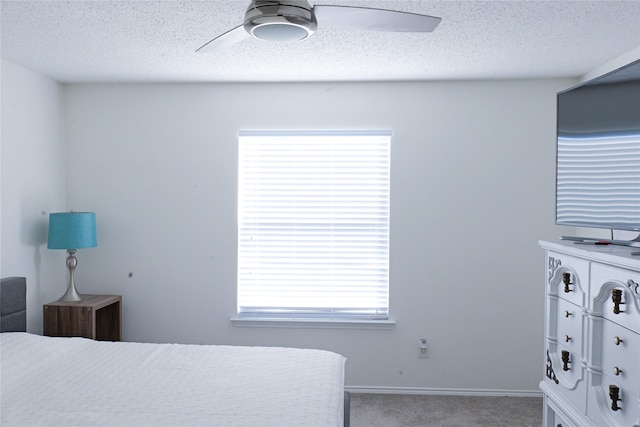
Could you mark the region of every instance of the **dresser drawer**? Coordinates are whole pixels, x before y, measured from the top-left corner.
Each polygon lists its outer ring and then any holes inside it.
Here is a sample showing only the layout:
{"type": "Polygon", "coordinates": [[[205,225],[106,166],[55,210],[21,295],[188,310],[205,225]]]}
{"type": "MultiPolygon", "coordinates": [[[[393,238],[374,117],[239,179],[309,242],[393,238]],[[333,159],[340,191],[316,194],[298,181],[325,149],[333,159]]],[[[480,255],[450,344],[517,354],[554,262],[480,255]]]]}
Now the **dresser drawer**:
{"type": "MultiPolygon", "coordinates": [[[[557,302],[556,321],[556,327],[554,331],[549,331],[555,334],[555,338],[565,347],[571,352],[582,357],[583,352],[582,348],[583,336],[583,322],[582,309],[568,301],[558,298],[557,302]]],[[[554,323],[550,321],[549,324],[551,325],[554,323]]]]}
{"type": "Polygon", "coordinates": [[[547,348],[547,363],[545,383],[547,388],[554,391],[554,393],[558,393],[571,402],[583,413],[586,409],[586,361],[582,360],[581,355],[571,351],[566,347],[559,343],[550,341],[547,348]]]}
{"type": "Polygon", "coordinates": [[[565,416],[560,412],[557,412],[553,411],[552,418],[552,426],[555,427],[579,427],[578,425],[573,423],[570,419],[565,416]]]}
{"type": "Polygon", "coordinates": [[[596,374],[592,374],[591,383],[588,393],[588,401],[591,402],[588,406],[587,411],[587,416],[599,426],[616,427],[634,427],[640,425],[640,408],[638,396],[624,387],[620,382],[612,381],[609,377],[596,374]]]}
{"type": "Polygon", "coordinates": [[[627,270],[593,262],[592,269],[590,310],[593,316],[601,316],[640,334],[640,272],[627,270]]]}
{"type": "Polygon", "coordinates": [[[579,425],[573,421],[558,408],[555,403],[549,399],[546,399],[547,403],[548,421],[544,424],[553,427],[579,427],[579,425]]]}
{"type": "Polygon", "coordinates": [[[602,343],[595,342],[594,345],[600,345],[602,349],[602,371],[604,375],[612,381],[618,382],[623,389],[638,395],[640,394],[640,335],[609,321],[605,320],[602,325],[602,343]]]}
{"type": "Polygon", "coordinates": [[[548,276],[547,274],[548,285],[547,292],[552,295],[558,295],[559,297],[579,306],[585,306],[587,301],[588,294],[589,274],[589,265],[588,261],[557,252],[549,251],[548,256],[548,276]]]}

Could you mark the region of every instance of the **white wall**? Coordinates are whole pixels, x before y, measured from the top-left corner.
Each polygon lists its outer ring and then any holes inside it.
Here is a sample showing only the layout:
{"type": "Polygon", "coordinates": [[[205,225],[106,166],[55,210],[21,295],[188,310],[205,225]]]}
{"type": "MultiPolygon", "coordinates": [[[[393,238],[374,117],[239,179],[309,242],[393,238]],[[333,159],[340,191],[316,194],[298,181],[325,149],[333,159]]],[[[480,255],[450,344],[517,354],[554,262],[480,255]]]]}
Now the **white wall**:
{"type": "Polygon", "coordinates": [[[123,294],[124,304],[124,336],[126,340],[168,342],[315,347],[337,351],[348,358],[346,384],[359,387],[427,391],[435,389],[535,391],[543,372],[543,338],[544,256],[536,241],[570,233],[554,225],[555,93],[576,83],[568,80],[528,81],[399,83],[160,85],[72,85],[67,88],[65,109],[68,141],[68,207],[97,212],[99,247],[79,252],[78,283],[81,292],[123,294]],[[228,319],[235,313],[236,248],[237,130],[290,129],[392,129],[391,222],[391,316],[397,323],[392,330],[235,328],[228,319]],[[417,359],[417,340],[425,336],[429,341],[429,358],[417,359]]]}
{"type": "Polygon", "coordinates": [[[42,304],[57,298],[63,293],[66,285],[65,252],[46,250],[48,213],[65,209],[65,149],[62,126],[63,88],[54,81],[9,62],[2,60],[1,79],[1,233],[1,277],[25,276],[27,280],[27,296],[28,310],[27,327],[30,332],[42,333],[42,304]]]}

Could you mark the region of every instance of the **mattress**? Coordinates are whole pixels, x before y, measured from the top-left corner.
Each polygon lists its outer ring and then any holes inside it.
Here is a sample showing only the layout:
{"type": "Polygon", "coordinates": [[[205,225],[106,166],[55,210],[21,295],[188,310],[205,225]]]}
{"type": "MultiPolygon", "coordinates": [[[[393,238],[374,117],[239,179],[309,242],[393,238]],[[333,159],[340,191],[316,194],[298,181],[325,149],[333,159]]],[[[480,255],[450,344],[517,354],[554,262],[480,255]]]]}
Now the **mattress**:
{"type": "Polygon", "coordinates": [[[15,332],[0,334],[1,382],[1,426],[66,426],[244,426],[343,426],[343,391],[345,359],[338,354],[321,350],[286,348],[102,342],[81,338],[57,338],[15,332]]]}

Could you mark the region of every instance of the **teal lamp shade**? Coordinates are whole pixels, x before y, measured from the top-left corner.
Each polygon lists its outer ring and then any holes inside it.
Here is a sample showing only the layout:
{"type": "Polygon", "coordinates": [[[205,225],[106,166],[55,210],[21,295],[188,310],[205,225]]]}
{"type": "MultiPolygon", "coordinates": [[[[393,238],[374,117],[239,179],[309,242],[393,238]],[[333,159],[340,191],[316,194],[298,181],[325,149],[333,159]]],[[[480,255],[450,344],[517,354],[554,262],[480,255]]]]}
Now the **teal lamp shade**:
{"type": "Polygon", "coordinates": [[[92,212],[65,212],[63,213],[51,213],[49,217],[48,246],[49,249],[77,249],[95,247],[97,246],[96,226],[96,215],[92,212]]]}

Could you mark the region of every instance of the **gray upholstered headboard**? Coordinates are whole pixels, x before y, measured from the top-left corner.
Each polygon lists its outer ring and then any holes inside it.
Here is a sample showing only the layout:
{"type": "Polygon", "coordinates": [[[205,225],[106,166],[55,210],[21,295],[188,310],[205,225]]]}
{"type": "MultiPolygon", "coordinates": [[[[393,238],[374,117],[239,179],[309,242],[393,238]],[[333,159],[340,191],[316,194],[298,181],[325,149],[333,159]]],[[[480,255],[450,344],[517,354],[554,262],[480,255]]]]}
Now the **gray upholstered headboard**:
{"type": "Polygon", "coordinates": [[[22,277],[9,277],[1,279],[0,296],[0,332],[26,332],[26,278],[22,277]]]}

